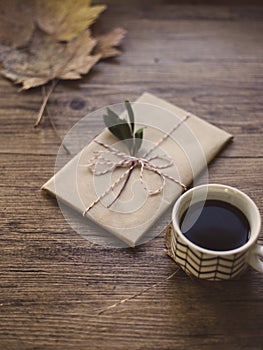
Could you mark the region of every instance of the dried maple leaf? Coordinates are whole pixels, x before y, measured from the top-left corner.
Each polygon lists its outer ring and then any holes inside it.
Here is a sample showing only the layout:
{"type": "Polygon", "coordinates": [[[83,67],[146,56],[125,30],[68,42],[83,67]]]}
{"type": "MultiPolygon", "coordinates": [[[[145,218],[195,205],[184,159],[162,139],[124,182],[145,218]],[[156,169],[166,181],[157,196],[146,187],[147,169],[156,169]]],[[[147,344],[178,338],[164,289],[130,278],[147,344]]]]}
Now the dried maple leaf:
{"type": "Polygon", "coordinates": [[[4,45],[8,45],[14,47],[18,47],[25,46],[28,42],[30,38],[34,28],[34,20],[33,16],[34,10],[34,1],[32,0],[23,1],[19,0],[0,0],[0,43],[4,45]]]}
{"type": "Polygon", "coordinates": [[[0,52],[1,74],[18,84],[22,84],[22,89],[28,89],[42,85],[52,81],[47,92],[43,89],[44,95],[43,102],[39,111],[35,127],[39,124],[49,98],[56,85],[58,79],[80,79],[82,74],[86,74],[101,58],[113,57],[121,53],[114,47],[119,45],[126,33],[125,29],[117,28],[108,34],[95,38],[91,37],[90,32],[86,30],[106,7],[105,5],[90,7],[91,0],[35,0],[0,0],[0,52]],[[36,21],[38,26],[33,25],[36,21]]]}
{"type": "Polygon", "coordinates": [[[40,28],[48,34],[60,41],[68,41],[75,37],[76,37],[93,23],[102,11],[106,9],[106,5],[90,6],[91,2],[90,0],[37,0],[36,15],[37,22],[40,28]]]}
{"type": "Polygon", "coordinates": [[[95,49],[95,53],[100,54],[101,54],[101,58],[107,58],[116,56],[120,54],[121,53],[118,49],[114,48],[119,45],[125,36],[127,32],[125,29],[121,28],[115,28],[110,32],[104,35],[99,36],[96,38],[98,42],[95,49]]]}
{"type": "Polygon", "coordinates": [[[36,30],[30,43],[28,50],[17,49],[6,51],[3,55],[2,60],[2,64],[4,68],[1,72],[4,76],[10,79],[16,83],[22,83],[22,89],[27,89],[42,85],[55,78],[62,79],[80,79],[82,74],[86,74],[101,57],[100,54],[91,55],[92,50],[96,44],[96,40],[90,36],[90,31],[83,32],[79,37],[67,43],[56,42],[53,38],[39,30],[36,30]]]}

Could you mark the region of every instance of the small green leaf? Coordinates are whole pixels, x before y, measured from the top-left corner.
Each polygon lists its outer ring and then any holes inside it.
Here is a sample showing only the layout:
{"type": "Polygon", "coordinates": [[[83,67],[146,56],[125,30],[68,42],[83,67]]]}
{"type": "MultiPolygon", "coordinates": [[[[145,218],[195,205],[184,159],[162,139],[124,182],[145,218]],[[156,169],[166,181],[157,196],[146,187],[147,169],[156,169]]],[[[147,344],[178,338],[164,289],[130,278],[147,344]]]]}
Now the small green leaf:
{"type": "Polygon", "coordinates": [[[136,155],[142,144],[143,134],[143,129],[145,128],[141,128],[137,130],[135,134],[134,152],[134,155],[136,155]]]}
{"type": "Polygon", "coordinates": [[[138,129],[134,134],[135,119],[131,104],[127,99],[125,105],[128,113],[129,121],[128,123],[126,119],[121,119],[116,113],[109,108],[107,108],[107,114],[103,115],[105,125],[109,130],[112,134],[120,140],[124,142],[132,155],[136,155],[142,144],[143,136],[143,128],[138,129]]]}
{"type": "Polygon", "coordinates": [[[114,112],[111,109],[107,108],[107,115],[103,115],[104,121],[105,124],[112,133],[116,137],[121,140],[129,139],[133,137],[131,131],[130,127],[126,120],[119,118],[119,116],[114,112]]]}
{"type": "Polygon", "coordinates": [[[110,117],[109,119],[108,115],[103,115],[104,122],[107,127],[113,135],[119,139],[123,138],[122,137],[122,136],[120,132],[117,124],[113,125],[112,124],[111,122],[110,124],[110,117]]]}
{"type": "Polygon", "coordinates": [[[134,133],[134,113],[130,103],[127,99],[125,102],[125,104],[128,114],[130,122],[130,123],[132,134],[134,133]]]}
{"type": "Polygon", "coordinates": [[[144,128],[141,128],[137,130],[135,134],[135,138],[137,138],[142,139],[143,137],[143,132],[144,128]]]}
{"type": "Polygon", "coordinates": [[[108,117],[114,122],[116,123],[120,123],[124,121],[113,111],[109,108],[107,108],[108,117]]]}
{"type": "Polygon", "coordinates": [[[123,123],[117,125],[122,136],[121,140],[132,139],[133,135],[132,137],[131,131],[129,125],[126,121],[123,121],[123,123]]]}

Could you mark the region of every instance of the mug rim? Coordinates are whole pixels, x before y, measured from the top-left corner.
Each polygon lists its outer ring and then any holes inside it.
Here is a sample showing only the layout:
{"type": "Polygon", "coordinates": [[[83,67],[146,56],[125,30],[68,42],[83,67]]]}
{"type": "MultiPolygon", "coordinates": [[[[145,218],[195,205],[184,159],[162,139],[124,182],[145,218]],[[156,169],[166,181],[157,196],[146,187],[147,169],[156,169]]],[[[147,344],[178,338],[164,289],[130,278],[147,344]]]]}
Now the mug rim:
{"type": "MultiPolygon", "coordinates": [[[[178,198],[173,207],[172,214],[172,224],[173,228],[180,237],[186,244],[203,253],[212,255],[221,256],[231,255],[245,251],[253,245],[257,240],[260,232],[261,226],[261,218],[259,210],[255,203],[247,194],[236,188],[228,185],[213,183],[215,184],[206,184],[197,186],[192,188],[188,190],[178,198]],[[251,206],[253,207],[254,213],[256,216],[255,220],[257,220],[255,231],[258,232],[254,236],[250,235],[248,241],[243,245],[237,248],[231,250],[227,250],[221,251],[207,249],[200,246],[194,243],[187,238],[182,232],[177,219],[178,210],[180,207],[182,201],[192,193],[196,191],[201,190],[203,188],[207,188],[207,191],[214,189],[224,190],[227,189],[237,193],[250,203],[251,206]]],[[[245,214],[242,209],[243,214],[247,217],[246,212],[245,214]]]]}

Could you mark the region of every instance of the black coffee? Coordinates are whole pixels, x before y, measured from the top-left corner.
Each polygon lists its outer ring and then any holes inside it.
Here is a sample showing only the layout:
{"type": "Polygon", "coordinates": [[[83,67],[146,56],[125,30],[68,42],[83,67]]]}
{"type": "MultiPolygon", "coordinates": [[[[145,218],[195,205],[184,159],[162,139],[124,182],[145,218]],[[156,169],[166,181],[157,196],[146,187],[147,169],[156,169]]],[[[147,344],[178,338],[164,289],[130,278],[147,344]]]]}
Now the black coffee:
{"type": "Polygon", "coordinates": [[[208,201],[195,203],[188,208],[182,217],[180,225],[182,233],[192,242],[201,247],[211,250],[220,251],[231,250],[239,247],[243,245],[248,241],[250,232],[250,227],[246,216],[236,207],[228,203],[218,200],[206,200],[208,201]]]}

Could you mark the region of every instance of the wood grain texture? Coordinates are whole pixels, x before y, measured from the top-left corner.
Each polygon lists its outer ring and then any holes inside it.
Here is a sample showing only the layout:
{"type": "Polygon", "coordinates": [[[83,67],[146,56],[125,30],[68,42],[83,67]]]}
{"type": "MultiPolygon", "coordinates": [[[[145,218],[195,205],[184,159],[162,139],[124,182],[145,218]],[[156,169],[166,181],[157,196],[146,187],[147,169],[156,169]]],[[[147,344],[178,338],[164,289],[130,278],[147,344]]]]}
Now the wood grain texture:
{"type": "MultiPolygon", "coordinates": [[[[4,350],[99,349],[164,349],[233,350],[242,349],[261,350],[263,342],[263,275],[250,270],[238,280],[227,283],[215,283],[193,280],[180,271],[170,280],[165,280],[177,267],[166,254],[163,231],[157,238],[135,249],[111,249],[92,244],[76,233],[66,222],[55,200],[40,192],[40,187],[53,173],[59,142],[46,116],[39,130],[33,128],[34,120],[41,102],[41,88],[22,93],[6,79],[0,79],[0,160],[1,164],[0,183],[0,252],[0,348],[4,350]],[[151,289],[115,308],[99,314],[100,310],[153,286],[151,289]]],[[[95,28],[99,33],[118,25],[124,26],[129,32],[122,48],[123,54],[119,58],[101,63],[79,82],[59,82],[49,101],[49,110],[62,137],[82,116],[108,104],[118,103],[126,99],[134,100],[145,91],[151,92],[196,114],[233,134],[235,139],[209,167],[209,181],[236,186],[250,195],[263,213],[262,179],[263,167],[262,115],[263,57],[262,33],[263,29],[263,7],[260,1],[233,1],[201,2],[161,0],[150,1],[105,1],[109,7],[95,28]]],[[[100,124],[95,122],[90,131],[91,136],[100,124]]],[[[263,243],[262,232],[259,241],[263,243]]]]}

